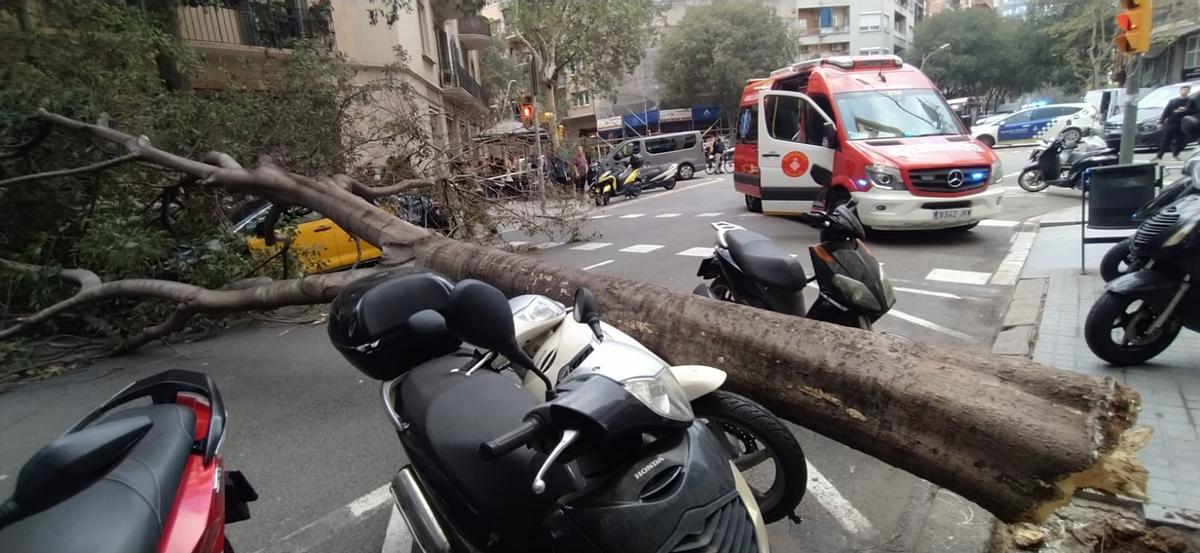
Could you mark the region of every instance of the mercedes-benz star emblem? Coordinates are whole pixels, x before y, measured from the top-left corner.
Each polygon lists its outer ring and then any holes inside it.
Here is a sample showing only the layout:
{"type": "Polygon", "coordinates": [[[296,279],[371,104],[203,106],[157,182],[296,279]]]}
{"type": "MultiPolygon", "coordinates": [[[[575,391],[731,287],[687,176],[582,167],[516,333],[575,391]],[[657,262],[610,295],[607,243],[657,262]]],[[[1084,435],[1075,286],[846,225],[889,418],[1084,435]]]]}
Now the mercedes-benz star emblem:
{"type": "Polygon", "coordinates": [[[963,185],[964,181],[964,175],[962,171],[956,169],[950,171],[947,178],[947,184],[952,188],[957,188],[963,185]]]}

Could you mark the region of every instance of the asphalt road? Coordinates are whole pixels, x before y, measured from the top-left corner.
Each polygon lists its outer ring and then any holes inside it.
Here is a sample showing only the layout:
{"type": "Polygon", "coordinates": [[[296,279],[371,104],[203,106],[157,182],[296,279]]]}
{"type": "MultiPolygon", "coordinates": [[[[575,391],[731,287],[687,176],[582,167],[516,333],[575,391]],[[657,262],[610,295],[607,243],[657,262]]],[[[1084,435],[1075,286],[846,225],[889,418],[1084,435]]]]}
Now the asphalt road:
{"type": "MultiPolygon", "coordinates": [[[[323,325],[288,326],[258,323],[231,329],[216,337],[172,347],[150,346],[134,355],[107,360],[92,367],[0,395],[0,493],[9,495],[17,469],[32,453],[130,381],[172,367],[209,372],[220,387],[230,416],[228,437],[222,448],[228,469],[243,469],[262,497],[251,506],[253,519],[228,528],[235,547],[242,552],[272,551],[376,553],[387,539],[403,544],[403,526],[389,516],[388,496],[381,488],[405,461],[400,446],[383,414],[377,385],[354,370],[329,346],[323,325]]],[[[968,552],[981,550],[991,522],[985,512],[951,493],[803,429],[794,428],[815,470],[798,524],[779,522],[770,528],[774,551],[846,552],[859,550],[968,552]]],[[[897,314],[880,320],[878,328],[938,345],[986,350],[997,330],[998,319],[1012,286],[990,283],[1004,264],[1024,219],[1077,203],[1077,197],[1048,193],[1028,194],[1015,188],[1015,175],[1004,184],[1014,187],[1003,201],[1004,211],[997,221],[965,233],[891,233],[873,237],[868,243],[898,287],[897,314]]],[[[599,235],[593,242],[611,244],[582,251],[578,242],[532,252],[567,265],[591,268],[689,291],[699,282],[694,274],[700,258],[677,253],[711,246],[714,234],[708,223],[725,219],[771,236],[809,266],[805,248],[816,240],[816,232],[792,220],[749,215],[729,179],[700,176],[669,192],[651,191],[634,201],[619,201],[590,215],[599,235]],[[660,247],[641,253],[619,251],[636,245],[660,247]]],[[[1000,150],[1007,174],[1019,171],[1028,149],[1000,150]]],[[[513,241],[545,243],[545,237],[512,237],[513,241]]]]}

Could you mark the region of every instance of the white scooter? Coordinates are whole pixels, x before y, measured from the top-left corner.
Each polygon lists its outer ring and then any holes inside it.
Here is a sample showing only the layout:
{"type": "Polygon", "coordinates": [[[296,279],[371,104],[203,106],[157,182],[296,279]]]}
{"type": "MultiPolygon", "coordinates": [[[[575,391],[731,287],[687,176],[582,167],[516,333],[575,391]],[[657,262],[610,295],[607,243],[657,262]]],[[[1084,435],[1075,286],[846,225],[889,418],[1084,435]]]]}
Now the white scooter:
{"type": "MultiPolygon", "coordinates": [[[[804,494],[807,480],[807,468],[803,452],[796,438],[781,420],[765,408],[742,396],[719,389],[726,379],[726,373],[718,368],[700,365],[670,365],[664,361],[684,390],[696,416],[708,420],[713,433],[722,439],[734,462],[750,485],[766,523],[793,516],[804,494]]],[[[587,289],[580,289],[576,294],[574,307],[568,310],[561,303],[540,295],[523,295],[509,299],[518,343],[546,376],[550,385],[555,385],[573,370],[579,358],[587,355],[596,340],[626,343],[658,357],[629,335],[599,320],[595,299],[587,289]],[[591,315],[589,320],[579,320],[581,313],[591,315]]],[[[533,371],[525,371],[522,386],[541,398],[548,385],[533,371]]]]}

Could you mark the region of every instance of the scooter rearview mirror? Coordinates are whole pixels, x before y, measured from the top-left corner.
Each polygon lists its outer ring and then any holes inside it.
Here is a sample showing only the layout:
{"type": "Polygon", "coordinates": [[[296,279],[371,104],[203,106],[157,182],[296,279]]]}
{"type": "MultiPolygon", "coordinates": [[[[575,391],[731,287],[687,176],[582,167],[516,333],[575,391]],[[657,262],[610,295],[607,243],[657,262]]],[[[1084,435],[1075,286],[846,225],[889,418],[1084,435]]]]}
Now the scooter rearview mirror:
{"type": "Polygon", "coordinates": [[[592,330],[598,340],[603,340],[603,334],[600,325],[600,319],[596,300],[591,290],[585,287],[580,287],[575,292],[573,308],[573,317],[578,322],[587,324],[592,330]]]}
{"type": "Polygon", "coordinates": [[[511,309],[505,296],[497,289],[482,281],[467,279],[458,283],[451,292],[444,315],[446,326],[454,335],[467,342],[481,348],[493,351],[525,369],[537,371],[533,362],[517,343],[511,309]]]}
{"type": "Polygon", "coordinates": [[[814,164],[810,170],[813,180],[822,187],[826,187],[830,185],[832,181],[832,172],[828,169],[820,165],[816,165],[814,164]]]}

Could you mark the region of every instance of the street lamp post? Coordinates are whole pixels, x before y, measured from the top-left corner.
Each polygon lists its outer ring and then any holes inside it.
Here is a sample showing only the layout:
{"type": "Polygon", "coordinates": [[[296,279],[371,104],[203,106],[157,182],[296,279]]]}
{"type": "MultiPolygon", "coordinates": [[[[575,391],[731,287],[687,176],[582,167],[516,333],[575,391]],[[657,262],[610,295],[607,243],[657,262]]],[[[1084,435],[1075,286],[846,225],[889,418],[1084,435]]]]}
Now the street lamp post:
{"type": "Polygon", "coordinates": [[[951,43],[945,43],[940,46],[931,52],[923,56],[919,69],[923,70],[927,60],[935,54],[951,46],[951,43]]]}

